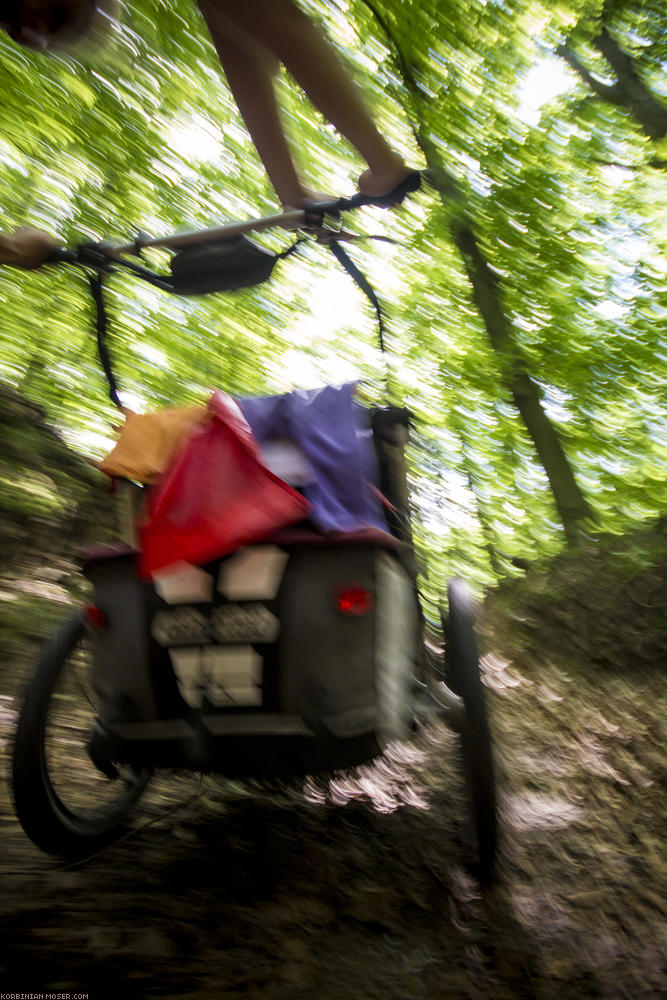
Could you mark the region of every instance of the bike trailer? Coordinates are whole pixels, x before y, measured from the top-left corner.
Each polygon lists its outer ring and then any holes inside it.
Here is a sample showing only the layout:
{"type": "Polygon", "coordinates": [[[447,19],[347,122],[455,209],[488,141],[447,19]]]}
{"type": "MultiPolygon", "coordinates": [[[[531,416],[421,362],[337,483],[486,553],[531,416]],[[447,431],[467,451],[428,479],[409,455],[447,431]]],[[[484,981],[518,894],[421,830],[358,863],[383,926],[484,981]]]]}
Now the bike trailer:
{"type": "Polygon", "coordinates": [[[147,583],[137,575],[135,555],[127,553],[89,559],[85,570],[95,589],[95,606],[103,611],[105,622],[94,637],[93,689],[99,700],[100,730],[109,742],[109,757],[167,766],[195,765],[231,773],[301,772],[345,766],[376,754],[389,739],[405,737],[409,731],[418,621],[412,581],[392,548],[370,535],[327,546],[315,537],[247,547],[205,567],[187,567],[147,583]]]}
{"type": "MultiPolygon", "coordinates": [[[[346,766],[374,756],[390,740],[407,736],[413,715],[413,691],[420,653],[418,604],[405,544],[389,531],[377,501],[368,500],[360,518],[353,522],[350,503],[342,514],[341,497],[349,484],[338,482],[330,458],[367,468],[387,486],[402,450],[399,417],[376,419],[375,445],[368,416],[365,455],[349,453],[357,431],[339,448],[346,422],[339,409],[327,455],[305,443],[305,458],[327,469],[312,492],[327,517],[336,516],[355,530],[323,531],[310,519],[269,532],[263,537],[203,563],[173,562],[142,578],[140,552],[128,548],[89,552],[84,571],[93,584],[101,628],[95,631],[93,686],[99,701],[98,750],[111,758],[164,766],[196,766],[233,774],[299,773],[346,766]]],[[[271,399],[268,425],[275,431],[284,398],[303,417],[303,395],[296,401],[290,396],[271,399]]],[[[177,458],[190,476],[205,465],[197,452],[177,458]]],[[[307,401],[309,434],[317,424],[319,400],[314,396],[307,401]]],[[[347,414],[352,391],[340,386],[333,398],[347,414]]],[[[200,489],[203,495],[220,497],[220,478],[200,489]]],[[[398,526],[401,496],[388,508],[398,526]]],[[[209,447],[206,437],[198,436],[194,448],[209,447]]],[[[185,508],[180,493],[171,511],[185,508]]],[[[329,392],[325,409],[330,421],[332,399],[329,392]]],[[[219,476],[219,465],[205,475],[219,476]]]]}

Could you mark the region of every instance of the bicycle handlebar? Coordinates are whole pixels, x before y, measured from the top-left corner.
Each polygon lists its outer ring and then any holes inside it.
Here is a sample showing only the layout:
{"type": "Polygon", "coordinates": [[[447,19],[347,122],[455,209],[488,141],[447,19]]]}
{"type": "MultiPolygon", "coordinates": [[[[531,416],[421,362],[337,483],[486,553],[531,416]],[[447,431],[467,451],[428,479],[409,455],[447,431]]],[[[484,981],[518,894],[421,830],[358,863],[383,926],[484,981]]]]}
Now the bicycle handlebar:
{"type": "Polygon", "coordinates": [[[369,206],[388,207],[401,201],[406,194],[416,191],[421,186],[421,171],[413,171],[390,195],[379,197],[370,196],[359,193],[347,198],[343,197],[309,204],[302,209],[293,209],[269,216],[229,223],[204,230],[175,233],[161,237],[138,236],[133,242],[118,246],[102,243],[85,245],[75,250],[60,248],[54,251],[49,263],[68,263],[109,264],[110,260],[126,255],[137,255],[143,248],[152,247],[174,250],[191,245],[222,241],[242,234],[282,227],[289,229],[309,228],[317,230],[323,228],[326,216],[337,217],[341,212],[369,206]]]}
{"type": "Polygon", "coordinates": [[[323,227],[325,215],[336,215],[340,200],[316,204],[305,209],[295,209],[269,216],[229,223],[207,229],[179,232],[159,237],[138,236],[133,242],[120,245],[114,245],[101,242],[85,244],[75,249],[60,247],[55,248],[46,263],[106,264],[125,255],[137,255],[142,249],[151,247],[175,250],[188,246],[222,241],[239,235],[281,227],[288,229],[297,229],[306,227],[319,228],[323,227]]]}
{"type": "MultiPolygon", "coordinates": [[[[156,274],[138,262],[125,259],[127,255],[139,256],[142,249],[148,247],[161,247],[172,250],[209,243],[219,243],[247,233],[279,227],[295,229],[307,228],[321,241],[327,243],[336,258],[371,302],[377,315],[380,347],[384,350],[381,306],[373,289],[340,244],[340,240],[355,238],[352,234],[326,226],[325,218],[339,216],[341,212],[367,206],[389,207],[400,202],[406,194],[417,190],[421,183],[421,172],[414,171],[390,194],[382,198],[358,195],[309,204],[303,208],[199,231],[180,233],[155,238],[139,235],[134,242],[118,246],[93,242],[81,245],[75,249],[56,248],[47,263],[71,263],[94,269],[95,273],[88,276],[95,303],[98,352],[109,386],[109,396],[117,406],[122,407],[105,340],[107,319],[102,291],[103,275],[119,266],[125,267],[157,287],[179,294],[204,294],[215,291],[227,291],[259,283],[270,275],[275,262],[293,252],[303,239],[299,237],[292,246],[278,254],[250,245],[250,249],[258,252],[256,257],[241,254],[241,265],[235,270],[217,266],[215,279],[202,267],[201,260],[197,260],[198,270],[193,284],[193,262],[184,270],[184,254],[178,276],[174,271],[175,258],[172,262],[171,276],[156,274]],[[258,257],[262,263],[258,271],[258,257]]],[[[225,253],[215,248],[213,254],[225,253]]],[[[196,249],[195,255],[202,258],[196,249]]]]}

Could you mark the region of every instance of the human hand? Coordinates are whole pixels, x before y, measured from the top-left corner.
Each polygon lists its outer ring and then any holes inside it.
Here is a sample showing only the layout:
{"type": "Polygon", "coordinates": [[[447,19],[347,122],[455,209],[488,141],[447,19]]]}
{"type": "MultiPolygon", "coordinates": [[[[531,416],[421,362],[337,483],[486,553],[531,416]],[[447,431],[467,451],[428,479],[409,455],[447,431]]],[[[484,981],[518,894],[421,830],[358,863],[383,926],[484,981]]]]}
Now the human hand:
{"type": "Polygon", "coordinates": [[[49,259],[59,244],[53,237],[42,231],[29,228],[24,228],[12,234],[0,234],[0,265],[9,265],[29,269],[37,268],[49,259]]]}

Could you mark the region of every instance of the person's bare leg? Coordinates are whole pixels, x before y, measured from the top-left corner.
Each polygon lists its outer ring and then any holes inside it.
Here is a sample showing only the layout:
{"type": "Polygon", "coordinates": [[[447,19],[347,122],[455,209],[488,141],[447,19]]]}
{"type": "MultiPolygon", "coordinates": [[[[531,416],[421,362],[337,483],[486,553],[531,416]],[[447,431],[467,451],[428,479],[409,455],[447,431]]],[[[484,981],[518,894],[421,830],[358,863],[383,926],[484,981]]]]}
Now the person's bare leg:
{"type": "MultiPolygon", "coordinates": [[[[207,18],[217,11],[234,24],[240,31],[254,39],[280,59],[314,104],[354,146],[370,167],[359,180],[361,190],[366,194],[385,195],[410,173],[399,153],[394,151],[378,130],[362,99],[361,94],[346,72],[335,51],[311,21],[289,0],[206,0],[202,7],[207,18]]],[[[256,143],[262,143],[262,122],[257,120],[258,134],[247,124],[256,143]]]]}
{"type": "Polygon", "coordinates": [[[202,0],[200,6],[208,26],[230,89],[271,182],[283,205],[301,206],[307,195],[298,176],[282,126],[275,95],[273,78],[278,68],[278,60],[250,38],[240,35],[221,17],[216,0],[202,0]]]}

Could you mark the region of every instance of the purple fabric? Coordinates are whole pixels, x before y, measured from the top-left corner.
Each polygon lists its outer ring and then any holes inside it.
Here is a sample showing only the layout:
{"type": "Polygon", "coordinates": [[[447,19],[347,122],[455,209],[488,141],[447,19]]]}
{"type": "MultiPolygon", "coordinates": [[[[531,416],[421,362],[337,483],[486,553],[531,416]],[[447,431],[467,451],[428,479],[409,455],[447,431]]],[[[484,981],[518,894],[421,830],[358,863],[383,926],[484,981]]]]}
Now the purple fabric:
{"type": "Polygon", "coordinates": [[[310,390],[299,390],[280,396],[241,399],[237,401],[260,446],[277,438],[288,438],[301,448],[313,470],[315,481],[303,490],[312,505],[311,519],[321,531],[354,531],[371,526],[387,531],[380,501],[369,485],[378,483],[377,465],[367,411],[354,399],[355,383],[310,390]]]}

